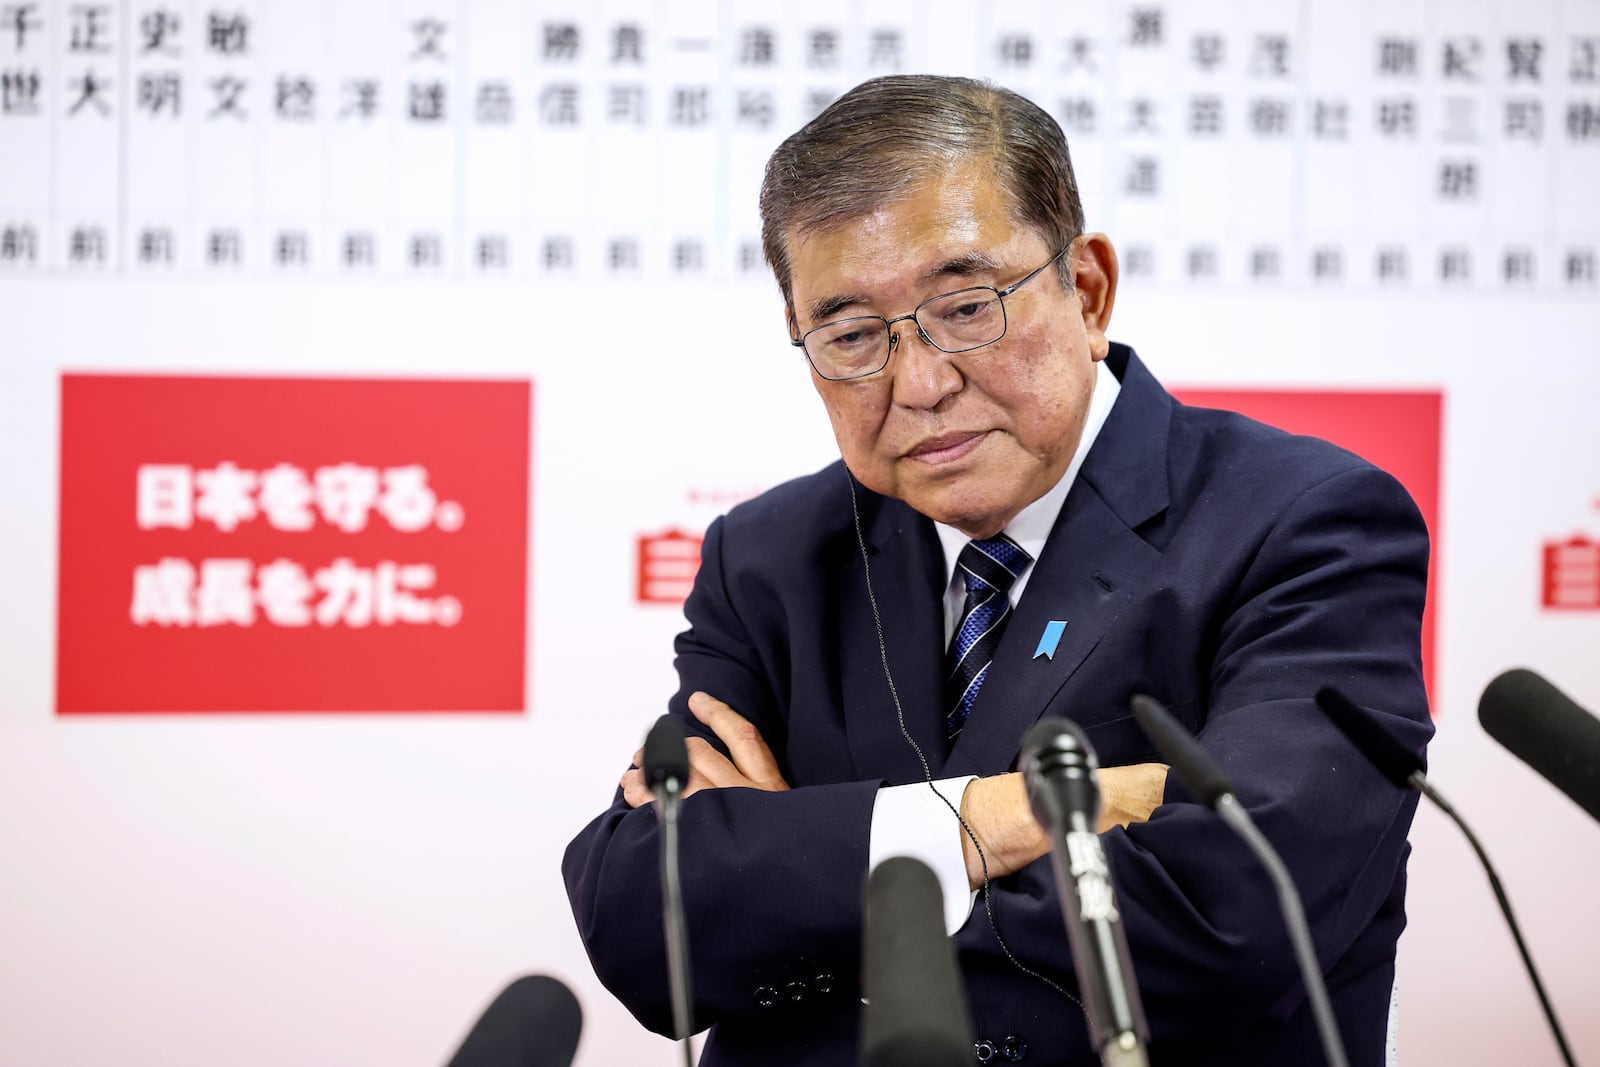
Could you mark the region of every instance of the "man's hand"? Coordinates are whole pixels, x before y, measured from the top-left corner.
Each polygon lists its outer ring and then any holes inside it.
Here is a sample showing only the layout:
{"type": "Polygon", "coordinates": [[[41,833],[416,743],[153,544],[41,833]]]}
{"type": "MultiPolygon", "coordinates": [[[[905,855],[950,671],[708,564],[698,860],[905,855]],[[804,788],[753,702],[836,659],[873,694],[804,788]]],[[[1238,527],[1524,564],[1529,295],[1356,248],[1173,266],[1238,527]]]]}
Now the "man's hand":
{"type": "MultiPolygon", "coordinates": [[[[1033,816],[1022,772],[1011,773],[976,779],[966,789],[959,809],[981,845],[990,880],[1013,873],[1050,851],[1050,837],[1033,816]]],[[[1103,802],[1097,832],[1104,832],[1115,826],[1145,821],[1161,802],[1168,768],[1165,764],[1148,763],[1122,767],[1101,768],[1097,776],[1103,802]]],[[[984,885],[984,864],[970,837],[962,830],[962,841],[970,887],[975,890],[984,885]]]]}
{"type": "MultiPolygon", "coordinates": [[[[683,792],[685,798],[702,789],[740,787],[782,792],[789,789],[768,746],[754,726],[725,703],[702,692],[696,692],[689,697],[690,711],[727,746],[732,758],[726,757],[704,739],[692,737],[687,741],[690,764],[690,776],[683,792]]],[[[634,753],[632,768],[621,777],[624,800],[634,808],[655,799],[642,774],[642,749],[634,753]]]]}

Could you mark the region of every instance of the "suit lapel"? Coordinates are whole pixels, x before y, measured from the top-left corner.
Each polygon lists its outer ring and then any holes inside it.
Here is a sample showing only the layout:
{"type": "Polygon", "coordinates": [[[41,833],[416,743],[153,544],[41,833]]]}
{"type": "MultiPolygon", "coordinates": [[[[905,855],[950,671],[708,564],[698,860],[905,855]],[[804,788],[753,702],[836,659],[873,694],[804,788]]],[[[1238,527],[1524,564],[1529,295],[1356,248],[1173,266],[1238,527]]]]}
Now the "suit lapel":
{"type": "Polygon", "coordinates": [[[871,602],[875,598],[882,625],[883,647],[907,730],[922,750],[930,773],[939,775],[946,757],[942,709],[944,558],[931,522],[905,505],[859,489],[870,570],[870,593],[859,547],[851,540],[849,555],[841,560],[838,614],[842,700],[850,750],[858,776],[866,769],[895,785],[923,779],[923,766],[901,732],[899,716],[886,674],[871,602]]]}
{"type": "MultiPolygon", "coordinates": [[[[992,774],[1012,765],[1025,732],[1044,712],[1092,652],[1160,554],[1133,529],[1167,507],[1166,442],[1173,401],[1124,346],[1113,346],[1112,366],[1123,387],[1070,492],[1007,628],[966,726],[951,753],[945,775],[992,774]],[[1035,655],[1050,622],[1066,623],[1052,656],[1035,655]]],[[[1126,709],[1110,705],[1103,694],[1081,693],[1060,710],[1086,727],[1128,714],[1126,709]]]]}

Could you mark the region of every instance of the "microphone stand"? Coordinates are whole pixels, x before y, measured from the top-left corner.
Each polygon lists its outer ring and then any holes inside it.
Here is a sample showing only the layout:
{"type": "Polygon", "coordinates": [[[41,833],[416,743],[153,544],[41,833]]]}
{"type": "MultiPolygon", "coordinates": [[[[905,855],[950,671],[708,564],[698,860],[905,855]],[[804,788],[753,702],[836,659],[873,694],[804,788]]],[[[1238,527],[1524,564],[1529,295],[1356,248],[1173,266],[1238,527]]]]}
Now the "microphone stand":
{"type": "Polygon", "coordinates": [[[1433,788],[1421,771],[1415,771],[1409,776],[1408,783],[1426,796],[1460,828],[1483,867],[1493,892],[1512,935],[1516,946],[1563,1059],[1567,1067],[1577,1067],[1574,1058],[1512,911],[1511,905],[1494,868],[1476,836],[1447,800],[1433,788]]]}
{"type": "Polygon", "coordinates": [[[662,846],[660,854],[660,873],[663,890],[663,915],[672,1006],[674,1035],[681,1041],[685,1067],[693,1067],[690,979],[687,937],[679,868],[678,819],[683,784],[674,775],[666,778],[658,788],[658,811],[662,832],[662,846]]]}

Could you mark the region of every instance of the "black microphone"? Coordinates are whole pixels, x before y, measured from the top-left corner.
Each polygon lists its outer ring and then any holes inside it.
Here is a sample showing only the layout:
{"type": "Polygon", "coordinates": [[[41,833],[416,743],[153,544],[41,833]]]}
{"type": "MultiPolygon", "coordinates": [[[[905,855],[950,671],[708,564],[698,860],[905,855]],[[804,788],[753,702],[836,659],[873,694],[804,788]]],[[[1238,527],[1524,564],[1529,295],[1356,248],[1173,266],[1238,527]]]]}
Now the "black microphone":
{"type": "Polygon", "coordinates": [[[660,875],[663,898],[663,920],[667,953],[669,987],[672,1004],[674,1036],[681,1041],[686,1066],[692,1064],[691,985],[686,925],[679,868],[678,818],[684,789],[690,774],[685,734],[682,725],[670,715],[662,715],[645,738],[642,763],[643,775],[655,796],[662,833],[660,860],[660,875]]]}
{"type": "Polygon", "coordinates": [[[1097,829],[1100,807],[1096,755],[1080,726],[1063,718],[1047,717],[1037,722],[1024,738],[1020,759],[1034,816],[1052,837],[1052,861],[1091,1041],[1104,1064],[1143,1067],[1149,1062],[1145,1051],[1149,1035],[1107,864],[1097,829]]]}
{"type": "Polygon", "coordinates": [[[582,1011],[573,993],[559,980],[543,975],[519,977],[495,998],[469,1032],[447,1067],[570,1067],[577,1049],[582,1026],[582,1011]]]}
{"type": "MultiPolygon", "coordinates": [[[[1466,838],[1484,870],[1565,1063],[1571,1067],[1574,1063],[1567,1041],[1535,966],[1498,875],[1477,837],[1451,804],[1428,782],[1421,757],[1406,747],[1383,727],[1373,715],[1332,687],[1325,686],[1316,693],[1316,702],[1352,743],[1388,779],[1399,787],[1416,790],[1428,798],[1456,824],[1466,838]]],[[[1480,718],[1484,717],[1486,705],[1497,705],[1487,713],[1492,718],[1499,716],[1498,694],[1507,690],[1501,689],[1494,700],[1487,689],[1480,703],[1480,718]]],[[[1490,688],[1513,672],[1508,672],[1492,682],[1490,688]]],[[[1513,681],[1511,692],[1519,691],[1513,681]]]]}
{"type": "Polygon", "coordinates": [[[946,934],[942,894],[937,877],[927,865],[911,857],[899,856],[884,860],[869,873],[866,892],[863,969],[863,989],[866,999],[862,1017],[861,1063],[867,1067],[967,1067],[975,1054],[968,1012],[951,939],[946,934]]]}
{"type": "Polygon", "coordinates": [[[1536,672],[1518,667],[1501,674],[1489,683],[1479,701],[1479,721],[1487,733],[1596,819],[1600,821],[1600,721],[1536,672]]]}
{"type": "Polygon", "coordinates": [[[1237,799],[1233,786],[1210,755],[1158,701],[1146,695],[1135,695],[1130,703],[1138,724],[1188,790],[1199,801],[1216,812],[1220,819],[1238,834],[1257,857],[1272,879],[1312,1010],[1325,1057],[1331,1067],[1347,1067],[1348,1063],[1297,889],[1285,865],[1237,799]]]}

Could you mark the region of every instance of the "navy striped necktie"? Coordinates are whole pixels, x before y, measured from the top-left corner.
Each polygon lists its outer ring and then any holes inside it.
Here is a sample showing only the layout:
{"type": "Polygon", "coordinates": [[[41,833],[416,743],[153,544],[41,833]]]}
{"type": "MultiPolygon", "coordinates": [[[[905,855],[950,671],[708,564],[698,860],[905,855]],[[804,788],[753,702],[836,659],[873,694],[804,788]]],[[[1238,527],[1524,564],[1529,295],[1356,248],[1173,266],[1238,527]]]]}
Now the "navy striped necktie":
{"type": "Polygon", "coordinates": [[[963,612],[948,651],[946,721],[948,738],[953,741],[964,726],[997,649],[1003,628],[1011,613],[1009,589],[1033,560],[1029,554],[1003,533],[991,539],[970,541],[959,553],[956,572],[965,580],[966,594],[963,612]]]}

